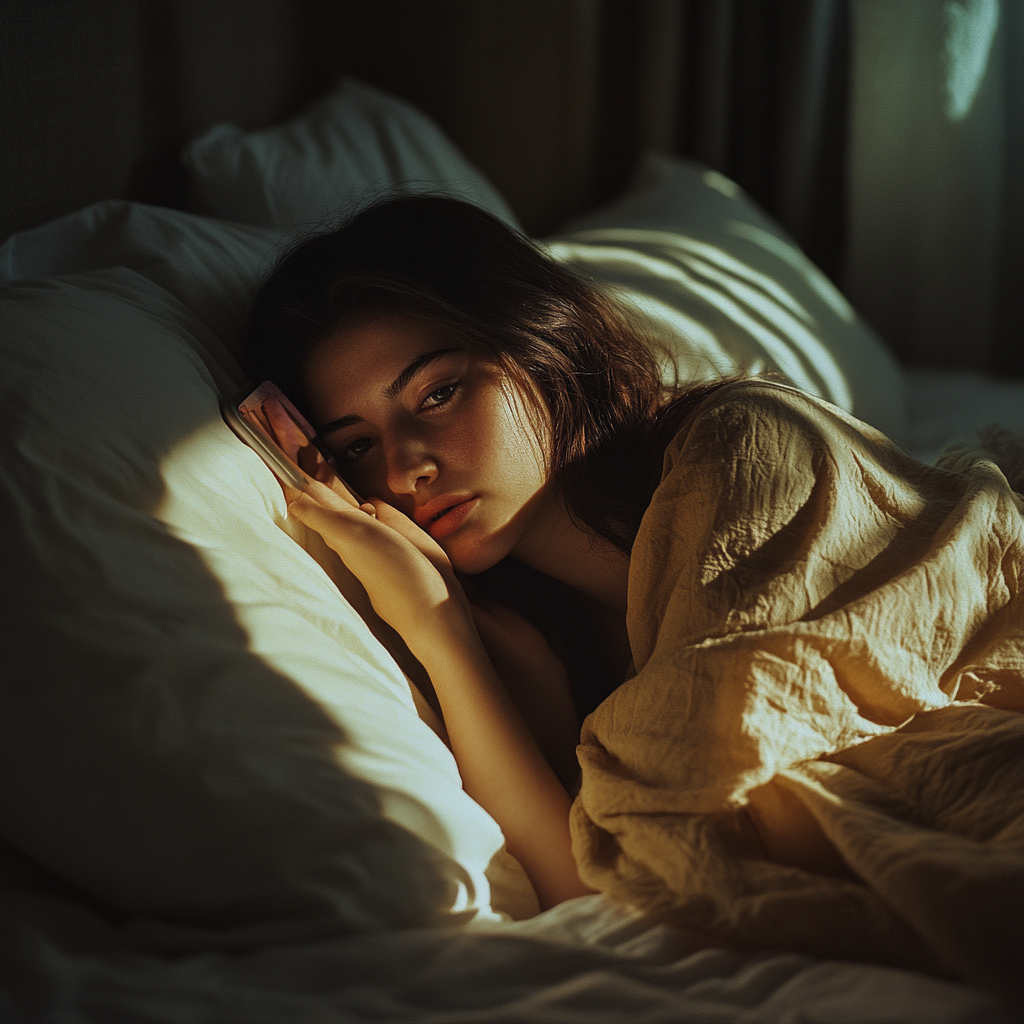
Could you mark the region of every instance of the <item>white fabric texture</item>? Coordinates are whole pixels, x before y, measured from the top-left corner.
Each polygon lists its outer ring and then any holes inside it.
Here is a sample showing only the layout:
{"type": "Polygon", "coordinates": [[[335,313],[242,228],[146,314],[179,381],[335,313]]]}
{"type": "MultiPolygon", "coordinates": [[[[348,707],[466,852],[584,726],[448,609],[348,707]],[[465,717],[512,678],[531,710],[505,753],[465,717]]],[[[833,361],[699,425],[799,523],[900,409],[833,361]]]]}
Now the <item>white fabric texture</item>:
{"type": "Polygon", "coordinates": [[[687,381],[744,373],[781,373],[792,385],[836,405],[901,441],[907,428],[901,371],[890,353],[836,289],[771,218],[758,208],[731,180],[696,163],[654,154],[647,157],[633,188],[614,204],[578,219],[547,242],[549,254],[611,290],[672,353],[680,380],[687,381]]]}
{"type": "Polygon", "coordinates": [[[470,164],[433,121],[401,99],[352,78],[344,78],[336,90],[316,103],[296,119],[264,130],[246,133],[234,125],[219,124],[187,145],[181,155],[189,174],[193,207],[196,212],[285,231],[298,227],[310,229],[352,214],[368,202],[396,193],[443,194],[475,203],[517,228],[515,216],[496,189],[470,164]]]}
{"type": "Polygon", "coordinates": [[[1010,1024],[1015,1018],[985,996],[964,987],[893,969],[777,953],[746,954],[719,949],[700,949],[694,938],[591,896],[569,901],[531,920],[494,926],[481,935],[474,929],[413,929],[266,946],[239,954],[216,953],[169,959],[123,951],[113,930],[83,906],[31,894],[0,894],[0,938],[6,982],[0,990],[0,1016],[13,1022],[107,1024],[112,1021],[188,1024],[351,1024],[374,1021],[402,1021],[411,1024],[731,1024],[1010,1024]]]}
{"type": "MultiPolygon", "coordinates": [[[[5,587],[0,726],[4,836],[23,853],[121,914],[137,915],[153,942],[186,948],[253,940],[253,935],[295,935],[536,912],[535,898],[521,867],[504,852],[500,828],[464,791],[450,751],[418,717],[407,681],[326,572],[291,535],[280,485],[255,454],[237,440],[220,418],[218,400],[242,380],[233,352],[249,292],[277,234],[154,208],[109,202],[11,239],[0,251],[4,278],[48,275],[2,291],[2,535],[13,588],[5,587]]],[[[345,586],[344,573],[320,551],[325,567],[345,586]]]]}

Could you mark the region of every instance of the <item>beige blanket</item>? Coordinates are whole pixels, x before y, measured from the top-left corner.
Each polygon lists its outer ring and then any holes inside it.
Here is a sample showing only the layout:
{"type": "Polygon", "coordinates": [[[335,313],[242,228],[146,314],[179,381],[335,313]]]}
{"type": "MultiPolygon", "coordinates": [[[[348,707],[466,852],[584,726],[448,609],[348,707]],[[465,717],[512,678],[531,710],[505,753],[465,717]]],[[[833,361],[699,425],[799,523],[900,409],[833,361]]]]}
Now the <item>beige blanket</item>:
{"type": "Polygon", "coordinates": [[[959,978],[1018,1001],[1024,915],[1024,506],[992,463],[980,462],[964,476],[920,465],[874,431],[832,407],[775,384],[751,383],[724,387],[688,419],[666,453],[664,477],[638,535],[632,558],[628,625],[637,673],[586,719],[579,750],[584,780],[572,813],[574,848],[587,883],[644,910],[736,943],[910,967],[959,978]]]}

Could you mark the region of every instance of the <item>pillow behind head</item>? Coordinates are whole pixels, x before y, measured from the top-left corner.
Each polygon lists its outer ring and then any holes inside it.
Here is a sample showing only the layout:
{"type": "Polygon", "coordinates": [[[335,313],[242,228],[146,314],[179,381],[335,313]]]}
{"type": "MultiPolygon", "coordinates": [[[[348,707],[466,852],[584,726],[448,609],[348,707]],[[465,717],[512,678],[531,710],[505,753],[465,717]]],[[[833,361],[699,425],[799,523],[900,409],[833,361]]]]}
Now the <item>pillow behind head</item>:
{"type": "Polygon", "coordinates": [[[247,133],[232,125],[220,124],[188,144],[181,155],[189,174],[193,208],[200,213],[285,231],[298,227],[310,228],[354,213],[369,202],[397,192],[444,194],[474,203],[518,229],[515,216],[495,188],[473,167],[431,119],[399,98],[351,78],[343,78],[336,90],[313,105],[301,117],[268,129],[247,133]]]}
{"type": "Polygon", "coordinates": [[[548,242],[548,253],[608,289],[637,315],[674,358],[667,372],[682,382],[743,373],[781,373],[789,382],[850,412],[898,440],[908,432],[902,374],[892,355],[829,281],[784,232],[729,179],[697,163],[659,155],[649,155],[632,189],[616,203],[574,221],[548,242]]]}
{"type": "Polygon", "coordinates": [[[7,571],[0,648],[5,683],[0,693],[0,818],[3,840],[104,908],[142,943],[177,949],[249,945],[339,932],[498,916],[490,902],[516,917],[537,909],[521,867],[504,852],[499,826],[465,794],[450,751],[418,717],[408,682],[335,584],[346,580],[341,564],[320,566],[292,536],[280,486],[256,455],[235,438],[219,416],[218,399],[241,383],[234,351],[248,293],[271,247],[267,233],[150,208],[111,202],[13,239],[0,250],[0,266],[8,277],[49,269],[65,275],[12,283],[0,291],[0,542],[7,571]]]}

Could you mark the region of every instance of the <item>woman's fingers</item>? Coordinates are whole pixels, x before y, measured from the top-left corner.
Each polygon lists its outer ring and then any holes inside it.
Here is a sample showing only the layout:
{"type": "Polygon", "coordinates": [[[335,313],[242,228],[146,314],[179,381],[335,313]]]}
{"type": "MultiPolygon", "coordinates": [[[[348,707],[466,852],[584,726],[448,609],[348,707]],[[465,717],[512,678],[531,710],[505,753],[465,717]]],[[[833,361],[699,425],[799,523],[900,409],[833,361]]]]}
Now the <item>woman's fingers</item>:
{"type": "Polygon", "coordinates": [[[451,572],[444,573],[406,538],[357,505],[345,503],[325,487],[334,504],[328,506],[310,492],[300,493],[289,505],[289,511],[303,523],[320,534],[364,586],[377,613],[409,642],[412,637],[430,638],[432,615],[453,596],[460,601],[461,591],[451,572]]]}
{"type": "MultiPolygon", "coordinates": [[[[430,561],[437,571],[451,573],[451,564],[443,549],[424,531],[414,522],[397,509],[385,502],[377,499],[359,503],[347,492],[342,494],[318,481],[311,480],[304,492],[293,492],[289,499],[289,511],[293,510],[302,521],[316,529],[309,520],[310,515],[317,517],[309,501],[326,510],[359,513],[373,518],[409,542],[430,561]],[[308,502],[299,502],[300,497],[308,498],[308,502]]],[[[321,522],[328,523],[330,518],[318,517],[321,522]]]]}
{"type": "Polygon", "coordinates": [[[292,491],[288,501],[288,513],[329,539],[327,534],[345,525],[345,517],[352,517],[353,522],[371,518],[365,510],[346,502],[324,485],[319,484],[317,489],[322,488],[326,493],[312,493],[313,487],[304,492],[292,491]]]}
{"type": "Polygon", "coordinates": [[[378,499],[372,499],[370,503],[375,510],[378,520],[398,533],[410,542],[429,559],[432,564],[441,572],[451,572],[451,563],[441,546],[412,520],[394,507],[378,499]]]}
{"type": "Polygon", "coordinates": [[[430,611],[451,599],[458,605],[471,632],[475,632],[468,603],[444,552],[436,542],[397,509],[382,501],[375,500],[358,504],[353,500],[344,498],[322,483],[311,481],[306,490],[289,499],[289,512],[320,535],[364,585],[377,612],[409,642],[413,634],[406,634],[409,629],[422,636],[430,611]]]}
{"type": "MultiPolygon", "coordinates": [[[[397,510],[383,502],[365,502],[360,505],[339,495],[324,484],[312,481],[305,492],[297,492],[289,502],[289,513],[320,534],[348,563],[361,562],[364,551],[352,551],[352,544],[357,543],[383,551],[403,545],[408,549],[408,557],[421,559],[439,573],[451,573],[450,564],[443,552],[428,536],[423,535],[437,550],[440,558],[431,558],[419,543],[421,531],[397,510]]],[[[355,563],[350,568],[358,574],[355,563]]]]}
{"type": "Polygon", "coordinates": [[[344,507],[358,509],[363,507],[344,486],[340,487],[334,487],[315,479],[310,479],[305,492],[329,508],[336,508],[340,509],[344,507]]]}

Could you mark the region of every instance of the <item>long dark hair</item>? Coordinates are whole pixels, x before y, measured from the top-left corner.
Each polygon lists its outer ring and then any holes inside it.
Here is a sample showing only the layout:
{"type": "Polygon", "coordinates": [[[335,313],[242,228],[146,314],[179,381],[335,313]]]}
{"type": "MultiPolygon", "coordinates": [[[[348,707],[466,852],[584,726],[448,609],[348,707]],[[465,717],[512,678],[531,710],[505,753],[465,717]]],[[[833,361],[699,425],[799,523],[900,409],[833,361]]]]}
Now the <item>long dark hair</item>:
{"type": "Polygon", "coordinates": [[[537,245],[477,207],[450,198],[419,196],[388,199],[356,215],[340,228],[303,240],[287,251],[256,296],[249,315],[246,350],[249,372],[274,381],[308,412],[302,369],[312,347],[346,324],[376,314],[400,314],[437,325],[491,357],[529,397],[539,396],[553,434],[548,466],[572,516],[627,554],[660,475],[663,450],[681,417],[708,390],[707,386],[684,392],[664,385],[654,345],[614,301],[577,275],[549,259],[537,245]]]}

